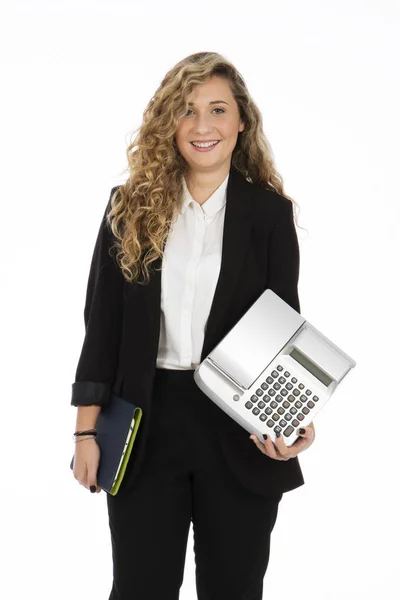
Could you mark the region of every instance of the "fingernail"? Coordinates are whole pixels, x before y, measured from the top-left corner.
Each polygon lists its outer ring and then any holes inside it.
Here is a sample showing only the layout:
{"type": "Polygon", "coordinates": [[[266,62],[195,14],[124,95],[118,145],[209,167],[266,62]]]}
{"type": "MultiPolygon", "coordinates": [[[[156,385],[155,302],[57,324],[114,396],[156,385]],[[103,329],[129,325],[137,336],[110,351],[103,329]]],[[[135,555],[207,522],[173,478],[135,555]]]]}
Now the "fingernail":
{"type": "Polygon", "coordinates": [[[281,435],[279,431],[277,432],[276,433],[276,437],[280,437],[280,435],[281,435]]]}
{"type": "Polygon", "coordinates": [[[267,434],[263,434],[264,441],[265,440],[269,439],[268,438],[268,435],[267,434]]]}
{"type": "Polygon", "coordinates": [[[90,491],[91,493],[95,493],[96,489],[95,485],[91,485],[90,487],[90,491]]]}
{"type": "Polygon", "coordinates": [[[304,434],[305,433],[305,429],[304,428],[300,428],[299,432],[300,434],[304,434]]]}

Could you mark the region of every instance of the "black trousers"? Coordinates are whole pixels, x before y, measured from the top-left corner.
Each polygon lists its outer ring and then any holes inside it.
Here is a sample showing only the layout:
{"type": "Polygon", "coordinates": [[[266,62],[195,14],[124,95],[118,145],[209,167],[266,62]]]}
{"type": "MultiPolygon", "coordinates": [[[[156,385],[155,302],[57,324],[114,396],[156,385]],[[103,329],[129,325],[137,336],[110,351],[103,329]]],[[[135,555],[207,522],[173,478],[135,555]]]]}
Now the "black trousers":
{"type": "Polygon", "coordinates": [[[146,443],[143,461],[135,485],[128,491],[120,489],[116,496],[106,495],[112,546],[113,568],[113,583],[109,600],[177,600],[183,579],[189,527],[192,522],[198,600],[262,600],[263,580],[269,560],[270,548],[270,536],[276,521],[281,494],[275,498],[268,498],[250,491],[238,481],[227,465],[215,431],[207,415],[205,396],[193,380],[193,371],[156,369],[148,438],[146,443]]]}

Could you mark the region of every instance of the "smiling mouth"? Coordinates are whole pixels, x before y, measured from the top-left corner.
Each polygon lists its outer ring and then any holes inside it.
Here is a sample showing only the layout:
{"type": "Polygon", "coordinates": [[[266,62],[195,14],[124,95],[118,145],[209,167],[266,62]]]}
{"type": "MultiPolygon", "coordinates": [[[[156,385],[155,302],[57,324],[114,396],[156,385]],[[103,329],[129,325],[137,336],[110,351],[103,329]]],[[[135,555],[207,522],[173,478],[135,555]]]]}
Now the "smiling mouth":
{"type": "Polygon", "coordinates": [[[207,142],[200,142],[198,143],[192,142],[189,143],[196,148],[205,149],[212,148],[216,146],[220,143],[221,140],[216,140],[211,143],[207,142]],[[205,145],[197,145],[199,144],[207,144],[205,145]]]}
{"type": "Polygon", "coordinates": [[[197,152],[203,153],[206,152],[212,152],[210,151],[217,147],[221,140],[217,140],[214,144],[212,144],[205,146],[198,146],[192,142],[190,142],[193,147],[196,151],[197,152]]]}

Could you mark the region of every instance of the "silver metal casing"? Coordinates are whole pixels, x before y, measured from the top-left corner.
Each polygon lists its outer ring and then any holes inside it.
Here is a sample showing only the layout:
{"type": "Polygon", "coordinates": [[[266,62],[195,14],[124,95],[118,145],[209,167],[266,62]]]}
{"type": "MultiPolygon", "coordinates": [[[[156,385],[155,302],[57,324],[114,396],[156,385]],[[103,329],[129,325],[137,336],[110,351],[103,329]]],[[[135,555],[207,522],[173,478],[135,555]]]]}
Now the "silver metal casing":
{"type": "Polygon", "coordinates": [[[291,446],[298,436],[296,432],[299,427],[308,425],[325,404],[348,372],[356,365],[355,361],[271,290],[267,288],[238,322],[209,354],[196,369],[194,373],[195,382],[204,393],[225,412],[250,433],[254,433],[264,443],[263,434],[267,433],[273,442],[276,438],[276,428],[282,431],[286,445],[291,446]],[[303,417],[297,426],[291,427],[291,423],[299,414],[303,417]],[[303,386],[296,398],[292,394],[300,382],[303,386]],[[279,408],[281,413],[273,426],[268,426],[274,414],[276,419],[279,408]],[[272,392],[268,391],[279,385],[282,389],[272,392]],[[276,404],[275,409],[269,409],[269,416],[265,411],[276,404]],[[297,415],[292,414],[297,406],[297,415]],[[291,385],[293,389],[287,389],[287,384],[291,385]]]}

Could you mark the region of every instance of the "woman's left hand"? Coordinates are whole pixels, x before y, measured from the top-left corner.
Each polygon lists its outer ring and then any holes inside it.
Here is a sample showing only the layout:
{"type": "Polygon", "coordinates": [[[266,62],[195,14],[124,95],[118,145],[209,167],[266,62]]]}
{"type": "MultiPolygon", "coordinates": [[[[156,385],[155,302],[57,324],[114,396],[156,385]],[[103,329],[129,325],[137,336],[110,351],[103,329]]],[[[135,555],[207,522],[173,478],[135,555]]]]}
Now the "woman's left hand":
{"type": "Polygon", "coordinates": [[[308,448],[313,442],[315,438],[315,429],[312,422],[307,426],[300,428],[297,432],[300,437],[290,446],[286,445],[282,435],[276,438],[275,443],[273,443],[269,436],[267,440],[262,444],[256,435],[253,433],[250,437],[260,450],[262,452],[271,458],[278,460],[288,460],[297,456],[301,452],[308,448]],[[300,434],[300,429],[304,429],[306,433],[300,434]]]}

